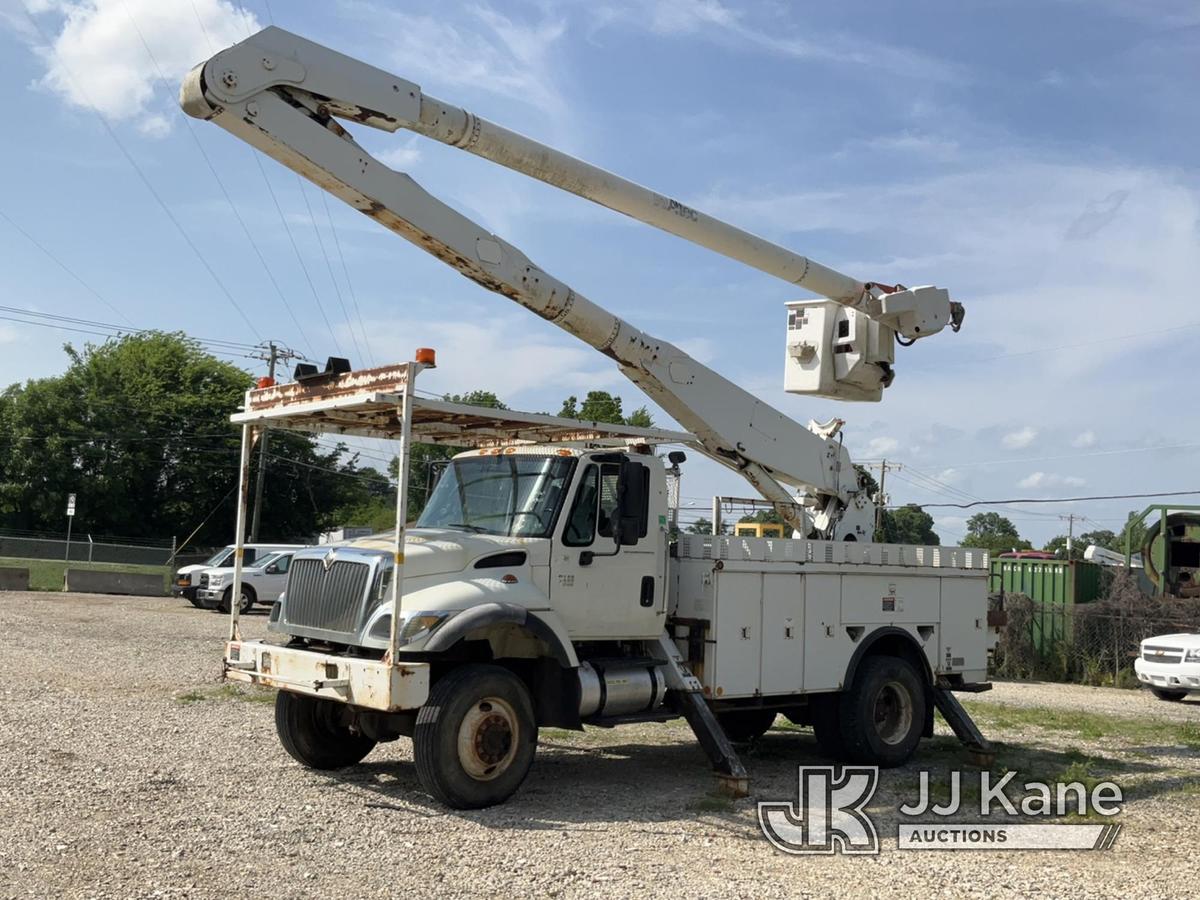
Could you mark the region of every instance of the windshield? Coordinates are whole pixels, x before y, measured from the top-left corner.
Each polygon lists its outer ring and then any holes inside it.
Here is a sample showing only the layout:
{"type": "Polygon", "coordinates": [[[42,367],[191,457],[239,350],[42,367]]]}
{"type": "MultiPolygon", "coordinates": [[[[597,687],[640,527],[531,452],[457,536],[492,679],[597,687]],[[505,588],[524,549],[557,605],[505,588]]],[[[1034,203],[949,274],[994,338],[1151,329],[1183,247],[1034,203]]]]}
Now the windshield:
{"type": "Polygon", "coordinates": [[[513,454],[500,456],[481,456],[455,460],[446,468],[417,523],[418,527],[459,528],[475,532],[509,536],[546,537],[550,535],[575,462],[574,457],[521,455],[513,454]]]}
{"type": "Polygon", "coordinates": [[[220,549],[202,565],[209,567],[223,567],[227,561],[232,560],[233,550],[232,546],[220,549]]]}

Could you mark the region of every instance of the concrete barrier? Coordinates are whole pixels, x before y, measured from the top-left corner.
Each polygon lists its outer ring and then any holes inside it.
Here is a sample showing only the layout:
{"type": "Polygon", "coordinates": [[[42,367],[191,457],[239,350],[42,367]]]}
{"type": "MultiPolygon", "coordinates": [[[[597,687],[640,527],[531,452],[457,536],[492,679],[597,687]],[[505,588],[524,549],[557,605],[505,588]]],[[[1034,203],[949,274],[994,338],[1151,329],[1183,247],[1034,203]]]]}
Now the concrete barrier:
{"type": "Polygon", "coordinates": [[[72,592],[150,596],[165,596],[164,578],[160,575],[127,572],[66,569],[64,590],[72,592]]]}
{"type": "Polygon", "coordinates": [[[6,567],[0,569],[0,591],[28,591],[30,587],[30,572],[28,568],[18,568],[6,567]]]}

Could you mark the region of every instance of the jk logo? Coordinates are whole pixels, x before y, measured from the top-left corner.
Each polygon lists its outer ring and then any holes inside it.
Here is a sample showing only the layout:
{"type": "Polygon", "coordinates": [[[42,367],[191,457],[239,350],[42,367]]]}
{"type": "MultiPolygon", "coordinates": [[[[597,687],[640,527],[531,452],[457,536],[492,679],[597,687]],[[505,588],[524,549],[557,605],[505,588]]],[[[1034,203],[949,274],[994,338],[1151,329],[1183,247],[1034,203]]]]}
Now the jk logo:
{"type": "Polygon", "coordinates": [[[874,824],[864,810],[878,788],[879,767],[841,766],[840,776],[835,777],[835,767],[801,767],[798,771],[798,796],[795,805],[787,801],[763,801],[758,803],[759,824],[765,836],[776,848],[790,854],[879,854],[879,840],[874,824]]]}

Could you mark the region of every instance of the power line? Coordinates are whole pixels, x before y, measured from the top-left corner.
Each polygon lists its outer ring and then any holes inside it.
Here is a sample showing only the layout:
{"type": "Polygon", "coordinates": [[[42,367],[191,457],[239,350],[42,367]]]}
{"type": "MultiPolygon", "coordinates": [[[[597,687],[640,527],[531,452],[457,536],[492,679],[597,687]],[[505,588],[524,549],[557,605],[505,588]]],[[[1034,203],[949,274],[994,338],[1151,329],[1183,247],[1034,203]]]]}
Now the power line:
{"type": "Polygon", "coordinates": [[[1129,494],[1088,496],[1061,498],[1017,498],[993,501],[981,500],[963,504],[938,503],[928,504],[919,504],[923,508],[955,508],[964,509],[982,505],[987,506],[994,506],[1004,504],[1043,504],[1138,499],[1200,495],[1200,490],[1143,493],[1129,494]]]}
{"type": "MultiPolygon", "coordinates": [[[[74,88],[85,100],[87,105],[164,213],[174,226],[183,240],[191,249],[219,289],[255,336],[261,338],[254,326],[240,305],[158,192],[118,136],[104,115],[94,103],[73,72],[61,57],[56,58],[74,88]]],[[[48,49],[54,46],[34,16],[22,7],[28,19],[37,31],[48,49]]]]}
{"type": "MultiPolygon", "coordinates": [[[[301,338],[311,354],[313,348],[291,306],[275,278],[250,230],[233,201],[231,196],[213,163],[204,148],[189,117],[179,110],[179,114],[183,120],[189,134],[217,184],[231,211],[239,223],[262,267],[293,322],[301,338]]],[[[123,7],[158,75],[160,82],[172,94],[170,87],[159,64],[127,4],[123,2],[123,7]]],[[[193,1],[193,8],[203,31],[204,27],[193,1]]],[[[208,36],[205,30],[206,40],[208,36]]]]}
{"type": "Polygon", "coordinates": [[[346,261],[330,209],[327,192],[319,191],[321,197],[344,275],[362,334],[368,362],[372,367],[376,364],[370,348],[370,343],[357,297],[346,261]]]}
{"type": "Polygon", "coordinates": [[[40,251],[97,299],[117,315],[129,322],[129,318],[113,304],[98,292],[80,276],[66,265],[54,254],[4,212],[0,209],[0,217],[31,243],[40,251]]]}
{"type": "Polygon", "coordinates": [[[298,174],[295,175],[298,187],[315,234],[317,238],[318,245],[325,262],[330,279],[334,289],[335,295],[342,310],[352,342],[360,360],[364,357],[357,335],[354,330],[352,322],[340,288],[334,274],[332,264],[317,222],[314,215],[303,181],[298,174]]]}

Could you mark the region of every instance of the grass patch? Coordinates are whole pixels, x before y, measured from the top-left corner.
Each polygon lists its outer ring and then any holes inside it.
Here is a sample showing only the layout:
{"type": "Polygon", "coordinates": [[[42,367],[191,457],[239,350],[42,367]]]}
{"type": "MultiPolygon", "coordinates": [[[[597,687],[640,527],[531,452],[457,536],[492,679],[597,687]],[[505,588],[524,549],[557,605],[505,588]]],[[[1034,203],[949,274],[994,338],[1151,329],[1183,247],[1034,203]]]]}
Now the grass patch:
{"type": "Polygon", "coordinates": [[[162,576],[164,593],[169,592],[171,570],[165,566],[140,565],[113,563],[87,563],[73,560],[69,563],[59,560],[32,559],[0,557],[0,567],[28,568],[30,573],[30,589],[37,591],[62,591],[66,568],[116,572],[132,572],[142,574],[158,574],[162,576]]]}
{"type": "Polygon", "coordinates": [[[254,687],[244,688],[230,684],[224,684],[218,687],[202,690],[192,690],[176,695],[174,700],[181,705],[190,705],[206,702],[243,702],[257,704],[274,704],[276,692],[269,689],[254,687]]]}
{"type": "Polygon", "coordinates": [[[1007,730],[1039,729],[1045,731],[1071,735],[1092,742],[1117,740],[1123,743],[1156,746],[1180,746],[1200,750],[1200,727],[1190,722],[1177,723],[1163,720],[1122,717],[1076,710],[1041,707],[1021,707],[978,701],[967,701],[963,704],[978,722],[992,728],[1007,730]]]}

